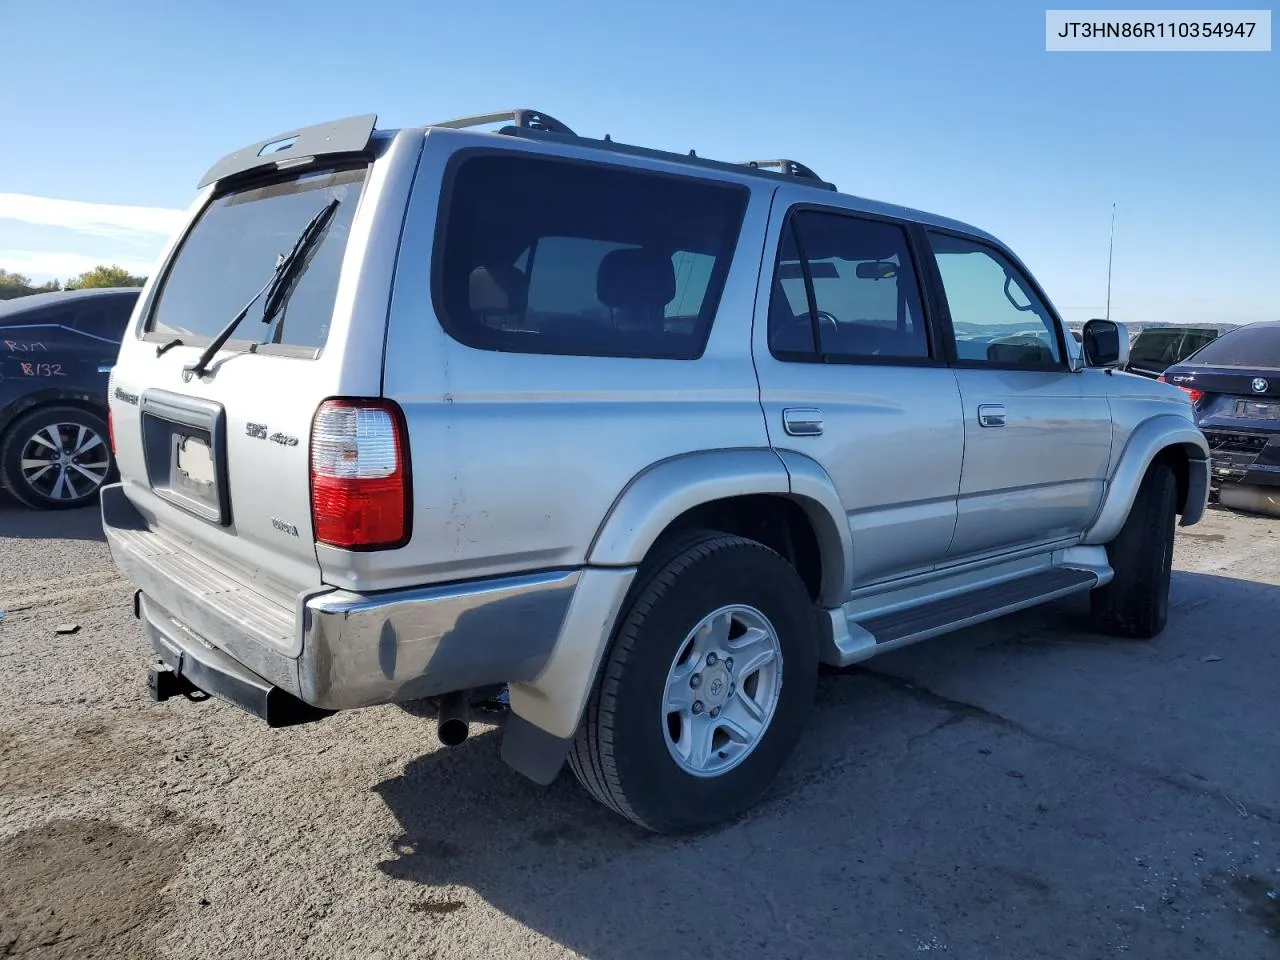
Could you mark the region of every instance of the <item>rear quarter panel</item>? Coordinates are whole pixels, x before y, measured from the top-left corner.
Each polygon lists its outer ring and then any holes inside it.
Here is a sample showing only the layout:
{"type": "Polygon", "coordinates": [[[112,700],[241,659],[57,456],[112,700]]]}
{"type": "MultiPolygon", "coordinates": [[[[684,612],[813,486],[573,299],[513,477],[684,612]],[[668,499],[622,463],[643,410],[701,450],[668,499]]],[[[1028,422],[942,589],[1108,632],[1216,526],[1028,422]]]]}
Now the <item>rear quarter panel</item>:
{"type": "MultiPolygon", "coordinates": [[[[441,181],[452,149],[485,142],[469,135],[429,133],[409,208],[397,270],[388,331],[384,393],[402,406],[408,423],[413,460],[413,538],[405,549],[353,557],[350,578],[388,586],[582,564],[605,515],[633,479],[652,464],[698,450],[769,447],[749,348],[753,306],[772,186],[752,190],[734,259],[705,353],[693,361],[527,355],[474,349],[451,339],[437,320],[431,298],[431,268],[441,181]]],[[[528,143],[512,139],[508,149],[529,149],[528,143]]],[[[564,156],[579,152],[564,146],[564,156]]]]}

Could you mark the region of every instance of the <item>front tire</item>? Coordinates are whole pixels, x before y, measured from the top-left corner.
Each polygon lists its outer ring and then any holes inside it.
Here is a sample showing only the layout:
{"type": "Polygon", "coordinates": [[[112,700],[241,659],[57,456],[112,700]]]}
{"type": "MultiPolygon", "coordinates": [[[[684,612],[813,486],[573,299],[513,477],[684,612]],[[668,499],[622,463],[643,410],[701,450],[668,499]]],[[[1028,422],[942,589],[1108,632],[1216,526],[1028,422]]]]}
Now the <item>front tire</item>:
{"type": "Polygon", "coordinates": [[[1091,592],[1091,612],[1096,628],[1109,635],[1138,639],[1152,639],[1163,630],[1167,622],[1177,505],[1177,480],[1168,463],[1157,462],[1152,464],[1143,480],[1124,526],[1106,549],[1115,576],[1109,583],[1091,592]]]}
{"type": "Polygon", "coordinates": [[[686,541],[642,569],[600,672],[568,761],[577,778],[597,800],[637,824],[655,832],[678,833],[705,828],[737,816],[760,800],[793,750],[813,702],[817,683],[818,652],[812,601],[794,568],[767,546],[736,536],[708,533],[686,541]]]}
{"type": "Polygon", "coordinates": [[[84,506],[94,501],[101,487],[113,475],[114,463],[110,450],[107,424],[101,417],[80,407],[60,404],[36,409],[20,416],[8,428],[0,445],[0,483],[18,500],[27,506],[39,509],[66,509],[84,506]]]}

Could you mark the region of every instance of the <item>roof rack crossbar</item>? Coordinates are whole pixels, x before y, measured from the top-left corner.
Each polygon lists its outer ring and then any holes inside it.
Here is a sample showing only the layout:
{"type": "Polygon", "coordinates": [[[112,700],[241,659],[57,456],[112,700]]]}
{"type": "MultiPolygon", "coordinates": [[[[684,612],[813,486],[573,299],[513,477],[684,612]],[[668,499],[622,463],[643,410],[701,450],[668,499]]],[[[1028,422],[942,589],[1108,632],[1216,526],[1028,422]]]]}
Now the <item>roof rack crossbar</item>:
{"type": "Polygon", "coordinates": [[[774,159],[770,160],[759,160],[741,161],[742,165],[755,169],[775,169],[784,175],[818,180],[822,180],[811,168],[797,161],[786,159],[774,159]]]}
{"type": "Polygon", "coordinates": [[[705,158],[695,154],[676,153],[619,142],[606,135],[604,139],[595,139],[575,134],[565,134],[537,129],[507,127],[501,133],[532,139],[571,142],[597,149],[627,155],[636,156],[741,174],[746,173],[779,181],[802,179],[819,188],[833,191],[837,189],[834,184],[823,180],[804,165],[791,161],[792,168],[770,169],[788,161],[759,161],[738,163],[705,158]]]}
{"type": "Polygon", "coordinates": [[[518,128],[544,131],[571,136],[577,136],[572,129],[547,113],[527,108],[517,108],[489,114],[465,117],[431,124],[433,126],[457,129],[461,129],[506,121],[511,121],[518,128]]]}

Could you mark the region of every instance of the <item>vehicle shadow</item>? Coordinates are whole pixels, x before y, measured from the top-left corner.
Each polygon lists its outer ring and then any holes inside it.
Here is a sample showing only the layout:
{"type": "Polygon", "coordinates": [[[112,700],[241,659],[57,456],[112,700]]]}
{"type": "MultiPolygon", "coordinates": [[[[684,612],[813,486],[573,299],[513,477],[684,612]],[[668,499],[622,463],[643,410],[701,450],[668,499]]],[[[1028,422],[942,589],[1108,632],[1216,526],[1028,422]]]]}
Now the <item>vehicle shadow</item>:
{"type": "MultiPolygon", "coordinates": [[[[1168,843],[1176,826],[1191,850],[1221,844],[1237,815],[1219,796],[1254,784],[1254,797],[1280,795],[1280,772],[1270,772],[1269,679],[1280,665],[1275,647],[1255,627],[1280,617],[1280,586],[1178,571],[1174,577],[1170,627],[1156,642],[1104,639],[1089,633],[1080,597],[923,643],[845,671],[826,671],[806,737],[763,804],[735,823],[699,836],[674,838],[648,834],[594,803],[566,769],[549,788],[538,788],[504,766],[494,729],[412,760],[399,775],[373,787],[400,825],[378,867],[385,875],[423,888],[411,909],[445,915],[465,908],[447,889],[463,886],[518,923],[587,958],[903,956],[945,946],[933,936],[949,929],[955,948],[986,943],[989,956],[1055,955],[1061,943],[1090,944],[1112,899],[1148,895],[1129,875],[1143,844],[1168,843]],[[938,693],[926,682],[950,670],[959,675],[961,693],[938,693]],[[1106,884],[1098,884],[1099,870],[1115,872],[1106,884]]],[[[1154,918],[1139,929],[1156,957],[1178,945],[1154,918]]]]}
{"type": "Polygon", "coordinates": [[[49,539],[60,540],[105,541],[99,503],[96,497],[91,503],[79,508],[60,510],[39,510],[26,507],[4,491],[0,491],[0,538],[38,540],[49,539]]]}

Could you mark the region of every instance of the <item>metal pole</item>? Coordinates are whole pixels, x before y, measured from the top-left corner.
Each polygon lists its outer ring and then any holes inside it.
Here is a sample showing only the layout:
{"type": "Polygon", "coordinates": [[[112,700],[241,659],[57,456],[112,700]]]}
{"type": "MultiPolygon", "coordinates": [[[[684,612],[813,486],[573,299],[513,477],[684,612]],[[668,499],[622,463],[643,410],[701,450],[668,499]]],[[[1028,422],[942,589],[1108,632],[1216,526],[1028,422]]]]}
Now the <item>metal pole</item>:
{"type": "Polygon", "coordinates": [[[1106,312],[1105,317],[1109,322],[1110,316],[1111,288],[1114,239],[1115,213],[1116,205],[1113,200],[1112,210],[1108,260],[1107,288],[1106,301],[1106,312]]]}

